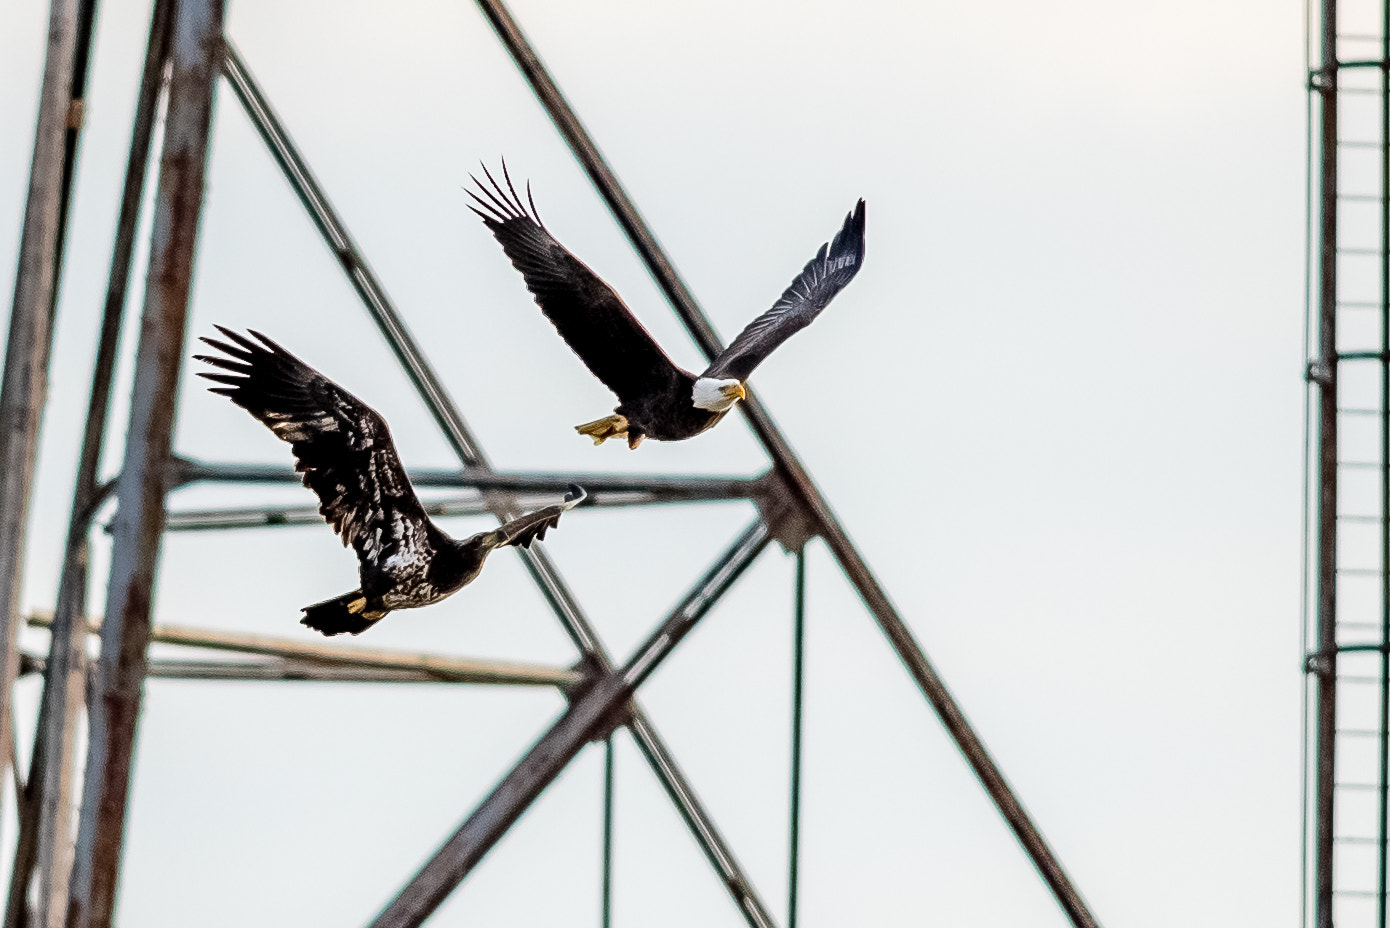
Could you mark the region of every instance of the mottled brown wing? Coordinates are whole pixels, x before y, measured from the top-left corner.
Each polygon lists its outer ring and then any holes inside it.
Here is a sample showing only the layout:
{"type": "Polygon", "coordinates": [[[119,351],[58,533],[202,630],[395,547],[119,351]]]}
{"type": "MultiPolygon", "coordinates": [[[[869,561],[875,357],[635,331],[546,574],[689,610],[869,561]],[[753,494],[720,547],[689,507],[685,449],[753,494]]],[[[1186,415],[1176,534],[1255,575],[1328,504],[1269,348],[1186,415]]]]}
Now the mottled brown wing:
{"type": "Polygon", "coordinates": [[[529,211],[504,172],[505,188],[484,168],[490,187],[473,178],[478,190],[468,192],[478,204],[471,207],[502,246],[547,318],[588,369],[625,403],[635,403],[645,397],[667,393],[677,388],[689,375],[676,366],[606,283],[553,238],[541,223],[532,201],[529,211]]]}
{"type": "Polygon", "coordinates": [[[401,554],[411,558],[427,555],[428,520],[397,455],[387,425],[375,411],[262,334],[250,331],[258,342],[217,325],[227,342],[209,338],[200,339],[223,354],[195,358],[229,373],[199,372],[201,376],[222,385],[210,389],[244,408],[290,445],[304,484],[318,495],[320,512],[346,544],[352,544],[364,566],[401,554]]]}

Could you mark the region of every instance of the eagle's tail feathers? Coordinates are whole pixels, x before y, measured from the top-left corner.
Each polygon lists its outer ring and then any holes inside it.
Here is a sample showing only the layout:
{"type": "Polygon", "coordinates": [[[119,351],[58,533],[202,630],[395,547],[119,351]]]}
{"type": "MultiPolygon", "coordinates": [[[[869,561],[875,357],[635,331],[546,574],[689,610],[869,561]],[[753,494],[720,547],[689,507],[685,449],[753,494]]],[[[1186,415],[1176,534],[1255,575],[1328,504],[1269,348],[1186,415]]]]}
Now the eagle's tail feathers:
{"type": "Polygon", "coordinates": [[[320,632],[327,637],[345,633],[356,635],[371,627],[388,612],[367,610],[367,600],[359,589],[341,596],[304,607],[301,624],[320,632]]]}

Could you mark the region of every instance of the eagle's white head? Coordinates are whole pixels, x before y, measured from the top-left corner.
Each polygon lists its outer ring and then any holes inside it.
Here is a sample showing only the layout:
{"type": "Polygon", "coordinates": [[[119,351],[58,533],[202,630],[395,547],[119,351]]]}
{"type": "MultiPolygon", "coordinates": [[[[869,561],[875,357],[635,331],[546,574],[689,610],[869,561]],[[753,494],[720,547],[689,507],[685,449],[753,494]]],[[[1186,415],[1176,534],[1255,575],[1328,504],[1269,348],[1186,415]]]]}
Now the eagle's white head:
{"type": "Polygon", "coordinates": [[[743,383],[736,379],[720,379],[701,377],[695,382],[693,390],[693,405],[698,408],[714,412],[724,412],[733,406],[737,401],[746,397],[746,393],[743,383]]]}

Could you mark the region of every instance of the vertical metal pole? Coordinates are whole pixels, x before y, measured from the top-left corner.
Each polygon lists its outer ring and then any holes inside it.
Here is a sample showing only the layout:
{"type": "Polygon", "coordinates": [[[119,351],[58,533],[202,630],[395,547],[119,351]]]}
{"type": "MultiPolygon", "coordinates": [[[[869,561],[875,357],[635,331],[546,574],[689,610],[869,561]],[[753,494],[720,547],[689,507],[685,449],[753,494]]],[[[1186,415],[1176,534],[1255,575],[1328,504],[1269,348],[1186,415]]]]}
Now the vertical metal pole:
{"type": "Polygon", "coordinates": [[[787,928],[796,928],[798,907],[802,744],[803,722],[805,602],[805,549],[803,544],[796,554],[794,622],[791,781],[790,794],[790,815],[788,901],[787,928]]]}
{"type": "Polygon", "coordinates": [[[1381,511],[1382,649],[1380,657],[1379,791],[1377,883],[1377,927],[1387,928],[1387,817],[1390,812],[1390,660],[1390,0],[1382,2],[1381,91],[1381,184],[1380,188],[1381,234],[1380,252],[1381,264],[1382,387],[1381,398],[1381,511]]]}
{"type": "Polygon", "coordinates": [[[77,728],[85,696],[85,622],[89,537],[92,515],[102,499],[98,485],[98,469],[103,449],[115,366],[163,71],[167,59],[173,0],[156,0],[152,14],[146,57],[136,108],[85,428],[74,493],[31,768],[31,802],[35,807],[26,827],[22,827],[12,877],[6,928],[19,924],[31,873],[37,867],[39,875],[37,924],[47,928],[62,928],[65,916],[72,855],[71,824],[77,728]]]}
{"type": "Polygon", "coordinates": [[[602,871],[602,893],[601,928],[611,928],[613,829],[614,803],[614,733],[610,732],[605,742],[602,871]]]}
{"type": "Polygon", "coordinates": [[[148,275],[125,456],[117,490],[118,508],[112,528],[113,556],[94,697],[91,702],[88,762],[67,919],[71,928],[108,928],[113,913],[150,626],[150,610],[165,509],[177,388],[184,350],[186,320],[201,209],[215,86],[222,53],[223,0],[182,0],[177,4],[171,48],[172,69],[148,275]]]}
{"type": "Polygon", "coordinates": [[[73,66],[77,42],[77,0],[52,0],[46,60],[40,96],[29,187],[23,224],[8,339],[0,390],[0,650],[0,744],[13,742],[11,698],[18,667],[18,633],[23,621],[18,607],[23,580],[23,556],[31,485],[37,455],[39,428],[45,399],[58,273],[66,134],[72,115],[73,66]]]}
{"type": "Polygon", "coordinates": [[[1319,239],[1319,318],[1317,370],[1314,379],[1319,388],[1317,591],[1316,595],[1317,625],[1315,674],[1317,679],[1314,867],[1314,904],[1316,928],[1332,928],[1332,878],[1334,843],[1334,773],[1336,706],[1336,638],[1337,366],[1336,345],[1337,121],[1336,0],[1322,0],[1321,69],[1317,85],[1322,98],[1319,239]]]}

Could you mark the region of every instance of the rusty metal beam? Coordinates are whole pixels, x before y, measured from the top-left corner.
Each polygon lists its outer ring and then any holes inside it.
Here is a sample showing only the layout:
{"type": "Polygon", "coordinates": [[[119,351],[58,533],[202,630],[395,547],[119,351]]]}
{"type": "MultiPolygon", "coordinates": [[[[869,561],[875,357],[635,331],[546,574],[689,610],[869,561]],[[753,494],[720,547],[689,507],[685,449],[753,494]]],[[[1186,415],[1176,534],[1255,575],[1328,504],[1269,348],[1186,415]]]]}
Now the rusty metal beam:
{"type": "Polygon", "coordinates": [[[12,743],[12,690],[18,667],[18,640],[24,552],[31,487],[38,449],[39,429],[45,401],[61,250],[63,204],[66,200],[64,172],[67,130],[74,117],[72,90],[78,39],[78,0],[53,0],[50,11],[46,59],[40,94],[28,192],[22,228],[8,338],[0,387],[0,744],[12,743]]]}
{"type": "Polygon", "coordinates": [[[1318,307],[1317,358],[1309,367],[1310,381],[1316,386],[1318,417],[1317,466],[1316,617],[1316,646],[1321,657],[1308,663],[1316,683],[1315,724],[1316,736],[1314,870],[1314,924],[1319,928],[1333,927],[1333,891],[1336,722],[1337,444],[1337,350],[1336,346],[1337,178],[1337,0],[1322,0],[1321,68],[1314,83],[1320,97],[1321,142],[1320,146],[1318,256],[1318,307]]]}
{"type": "Polygon", "coordinates": [[[215,88],[222,51],[223,0],[180,0],[175,14],[171,50],[172,67],[146,290],[124,462],[117,486],[118,507],[113,528],[113,554],[96,687],[90,710],[88,762],[67,915],[70,928],[109,928],[113,915],[150,626],[151,601],[165,513],[177,388],[184,352],[186,322],[201,211],[215,88]]]}
{"type": "MultiPolygon", "coordinates": [[[[437,682],[572,687],[581,681],[581,673],[571,669],[426,653],[418,653],[318,642],[310,643],[302,640],[168,624],[151,626],[149,642],[281,659],[308,664],[374,671],[420,674],[437,682]]],[[[28,620],[31,626],[51,629],[54,620],[44,613],[33,613],[28,620]]],[[[90,622],[87,629],[90,634],[100,634],[99,626],[90,622]]]]}
{"type": "MultiPolygon", "coordinates": [[[[79,460],[53,630],[30,772],[32,808],[21,826],[12,873],[5,928],[19,926],[32,872],[38,871],[37,909],[29,924],[50,928],[63,928],[72,858],[71,824],[78,721],[85,702],[86,657],[83,648],[86,638],[79,621],[86,608],[89,533],[95,509],[106,497],[97,475],[104,445],[117,352],[127,296],[136,235],[164,69],[167,62],[173,0],[156,0],[152,12],[147,50],[136,108],[85,428],[79,460]]],[[[94,22],[94,1],[84,0],[80,18],[89,36],[94,22]]]]}

